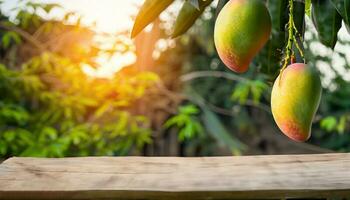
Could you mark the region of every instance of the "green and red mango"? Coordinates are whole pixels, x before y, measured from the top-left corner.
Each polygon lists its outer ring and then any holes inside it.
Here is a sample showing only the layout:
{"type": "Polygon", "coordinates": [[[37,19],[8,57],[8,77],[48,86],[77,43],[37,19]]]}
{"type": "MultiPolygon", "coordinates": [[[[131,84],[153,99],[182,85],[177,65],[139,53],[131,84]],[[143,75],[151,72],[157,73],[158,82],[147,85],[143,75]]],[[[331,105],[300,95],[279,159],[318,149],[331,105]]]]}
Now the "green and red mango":
{"type": "Polygon", "coordinates": [[[214,35],[214,40],[217,51],[224,64],[232,70],[238,73],[243,73],[247,70],[251,61],[255,55],[259,52],[269,39],[271,31],[271,17],[263,1],[259,0],[230,0],[223,8],[218,15],[215,26],[214,35]]]}
{"type": "Polygon", "coordinates": [[[275,81],[272,91],[271,100],[271,107],[273,116],[278,126],[283,133],[290,138],[296,141],[302,142],[307,140],[311,134],[311,127],[314,116],[318,108],[320,101],[322,90],[320,78],[318,73],[314,68],[302,63],[296,63],[288,66],[278,77],[275,81]]]}

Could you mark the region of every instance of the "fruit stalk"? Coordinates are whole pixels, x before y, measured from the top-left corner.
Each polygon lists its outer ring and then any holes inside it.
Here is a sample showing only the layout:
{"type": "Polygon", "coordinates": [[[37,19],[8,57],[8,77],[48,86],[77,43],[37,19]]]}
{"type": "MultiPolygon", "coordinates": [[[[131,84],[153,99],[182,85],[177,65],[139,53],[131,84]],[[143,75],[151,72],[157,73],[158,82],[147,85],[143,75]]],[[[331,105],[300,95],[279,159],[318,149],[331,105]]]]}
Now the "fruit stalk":
{"type": "Polygon", "coordinates": [[[299,34],[299,38],[300,36],[294,22],[294,17],[293,13],[294,7],[293,0],[289,0],[289,20],[287,26],[288,24],[288,39],[285,53],[286,52],[283,65],[281,71],[280,69],[280,73],[282,73],[288,65],[288,63],[291,59],[293,54],[294,54],[293,49],[293,44],[295,45],[299,52],[305,64],[304,54],[303,51],[301,47],[302,43],[300,46],[295,36],[299,34]]]}

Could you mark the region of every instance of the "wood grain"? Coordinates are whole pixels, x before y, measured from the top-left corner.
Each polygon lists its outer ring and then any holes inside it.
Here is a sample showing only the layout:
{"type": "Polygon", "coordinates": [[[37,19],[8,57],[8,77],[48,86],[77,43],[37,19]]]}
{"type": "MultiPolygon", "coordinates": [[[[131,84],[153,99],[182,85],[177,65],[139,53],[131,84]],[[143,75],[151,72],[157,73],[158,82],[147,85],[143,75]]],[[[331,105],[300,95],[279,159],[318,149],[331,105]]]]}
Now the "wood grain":
{"type": "Polygon", "coordinates": [[[178,157],[91,157],[54,159],[36,158],[12,158],[7,160],[0,165],[0,199],[244,199],[294,197],[350,197],[350,154],[341,154],[293,155],[259,156],[182,158],[178,157]]]}

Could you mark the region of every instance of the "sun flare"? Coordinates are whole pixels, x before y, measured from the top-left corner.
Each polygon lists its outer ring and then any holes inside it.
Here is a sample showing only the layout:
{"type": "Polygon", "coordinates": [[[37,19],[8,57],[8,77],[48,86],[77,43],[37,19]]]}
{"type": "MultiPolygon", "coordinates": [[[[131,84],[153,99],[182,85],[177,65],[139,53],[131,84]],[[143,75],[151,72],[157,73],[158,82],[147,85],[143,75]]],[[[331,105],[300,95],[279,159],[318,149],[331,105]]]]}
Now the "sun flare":
{"type": "Polygon", "coordinates": [[[103,78],[112,78],[114,74],[120,70],[124,67],[133,64],[136,60],[136,55],[132,52],[128,52],[122,55],[118,54],[114,54],[111,58],[110,56],[106,54],[104,55],[100,55],[100,56],[96,58],[96,63],[100,66],[97,68],[95,68],[88,64],[82,64],[82,70],[88,75],[92,77],[103,78]]]}
{"type": "MultiPolygon", "coordinates": [[[[56,2],[61,4],[64,9],[53,12],[51,17],[58,17],[63,16],[65,12],[73,11],[82,17],[81,22],[84,25],[91,27],[97,34],[95,38],[98,47],[105,49],[111,48],[114,43],[113,39],[109,36],[114,35],[123,32],[128,32],[132,27],[132,17],[137,11],[137,6],[143,1],[137,0],[120,1],[110,0],[104,0],[102,4],[100,0],[88,0],[88,4],[86,0],[73,0],[75,1],[67,0],[46,0],[44,1],[56,2]]],[[[117,51],[113,54],[99,54],[95,61],[97,66],[93,67],[87,64],[82,64],[82,68],[85,73],[91,77],[106,78],[111,78],[117,72],[124,67],[132,64],[136,61],[136,57],[131,48],[129,51],[121,54],[117,51]]],[[[133,46],[132,41],[128,38],[124,37],[123,42],[133,46]]]]}
{"type": "MultiPolygon", "coordinates": [[[[125,1],[105,0],[103,4],[97,0],[93,0],[88,3],[82,3],[81,0],[77,0],[75,1],[65,1],[64,6],[74,9],[81,13],[86,24],[88,25],[95,22],[97,32],[101,32],[109,34],[114,34],[117,32],[127,31],[131,29],[132,23],[131,16],[137,12],[136,1],[125,1]],[[118,8],[117,13],[115,8],[118,8]]],[[[122,54],[116,51],[113,55],[101,54],[94,60],[99,67],[95,68],[86,64],[83,65],[83,70],[88,76],[103,78],[111,78],[117,72],[125,66],[133,64],[136,60],[135,54],[131,51],[122,54]]],[[[110,48],[113,43],[108,36],[98,35],[99,46],[103,48],[110,48]]],[[[124,41],[129,39],[124,37],[124,41]]],[[[132,45],[129,40],[130,45],[132,45]]]]}

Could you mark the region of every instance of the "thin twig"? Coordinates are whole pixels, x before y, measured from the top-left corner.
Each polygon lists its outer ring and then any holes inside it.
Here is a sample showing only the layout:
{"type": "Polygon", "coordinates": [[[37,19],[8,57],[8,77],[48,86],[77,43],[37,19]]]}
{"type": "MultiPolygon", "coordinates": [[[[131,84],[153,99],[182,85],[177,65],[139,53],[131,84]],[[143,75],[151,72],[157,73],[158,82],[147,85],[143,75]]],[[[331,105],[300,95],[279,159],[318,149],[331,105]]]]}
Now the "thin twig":
{"type": "Polygon", "coordinates": [[[210,77],[223,78],[234,81],[239,81],[241,82],[249,80],[247,79],[242,77],[234,74],[220,71],[194,71],[196,72],[191,72],[187,74],[181,76],[180,79],[182,82],[186,82],[190,81],[194,79],[205,77],[210,77]]]}

